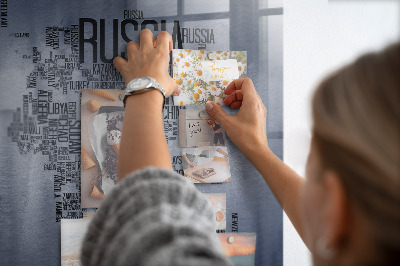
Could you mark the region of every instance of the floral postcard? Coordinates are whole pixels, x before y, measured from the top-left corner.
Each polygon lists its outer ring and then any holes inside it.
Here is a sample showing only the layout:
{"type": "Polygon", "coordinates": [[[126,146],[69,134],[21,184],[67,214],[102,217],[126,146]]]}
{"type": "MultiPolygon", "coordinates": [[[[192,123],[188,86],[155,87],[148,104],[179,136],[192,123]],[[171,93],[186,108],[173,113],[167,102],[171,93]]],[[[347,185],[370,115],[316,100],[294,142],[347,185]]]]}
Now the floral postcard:
{"type": "Polygon", "coordinates": [[[192,50],[174,49],[172,52],[172,60],[173,76],[177,84],[182,88],[182,93],[178,96],[174,96],[174,105],[204,105],[208,101],[212,101],[223,105],[224,91],[227,86],[232,80],[246,77],[247,69],[247,51],[220,51],[192,50]]]}

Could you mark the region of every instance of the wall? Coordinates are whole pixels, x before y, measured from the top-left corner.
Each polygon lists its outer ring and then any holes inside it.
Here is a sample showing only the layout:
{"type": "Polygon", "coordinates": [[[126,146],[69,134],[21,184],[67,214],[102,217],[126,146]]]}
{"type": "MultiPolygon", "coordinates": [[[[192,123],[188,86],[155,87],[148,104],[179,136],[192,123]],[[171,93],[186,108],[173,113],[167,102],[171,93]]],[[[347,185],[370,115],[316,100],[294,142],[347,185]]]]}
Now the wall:
{"type": "MultiPolygon", "coordinates": [[[[324,75],[350,61],[366,51],[380,49],[389,42],[399,40],[400,32],[400,1],[338,1],[314,0],[285,0],[284,5],[284,140],[284,161],[300,174],[304,176],[306,160],[309,148],[311,123],[310,112],[310,100],[312,91],[324,75]]],[[[284,220],[284,265],[311,265],[310,254],[285,215],[284,220]]]]}

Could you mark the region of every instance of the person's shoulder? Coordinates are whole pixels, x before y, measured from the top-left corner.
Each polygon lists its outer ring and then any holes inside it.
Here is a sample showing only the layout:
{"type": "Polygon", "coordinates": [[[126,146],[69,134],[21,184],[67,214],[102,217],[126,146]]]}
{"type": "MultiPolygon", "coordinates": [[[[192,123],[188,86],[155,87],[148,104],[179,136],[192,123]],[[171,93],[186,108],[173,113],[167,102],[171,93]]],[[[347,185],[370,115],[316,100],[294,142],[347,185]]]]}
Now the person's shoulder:
{"type": "Polygon", "coordinates": [[[160,180],[172,180],[185,183],[191,184],[189,181],[180,174],[171,169],[164,168],[160,167],[148,166],[134,171],[127,175],[125,179],[121,182],[121,186],[124,183],[135,183],[143,181],[150,182],[160,180]]]}

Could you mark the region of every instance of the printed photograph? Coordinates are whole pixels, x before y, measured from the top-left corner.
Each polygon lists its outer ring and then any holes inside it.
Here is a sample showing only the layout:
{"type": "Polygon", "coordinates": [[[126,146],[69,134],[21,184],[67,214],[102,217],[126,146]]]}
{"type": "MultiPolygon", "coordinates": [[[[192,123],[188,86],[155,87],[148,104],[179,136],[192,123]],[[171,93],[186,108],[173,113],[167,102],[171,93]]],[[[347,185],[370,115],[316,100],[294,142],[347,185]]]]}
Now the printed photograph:
{"type": "Polygon", "coordinates": [[[119,148],[124,112],[123,104],[118,95],[123,92],[122,90],[82,89],[81,110],[81,199],[82,208],[95,208],[99,207],[103,199],[112,189],[118,183],[118,164],[119,148]]]}
{"type": "Polygon", "coordinates": [[[212,183],[231,182],[232,180],[230,170],[228,155],[228,151],[226,147],[220,146],[200,146],[202,147],[186,148],[182,148],[182,167],[184,171],[184,176],[186,177],[194,183],[212,183]]]}
{"type": "Polygon", "coordinates": [[[223,105],[224,91],[227,86],[232,80],[246,77],[247,67],[247,51],[218,51],[174,49],[172,52],[172,57],[173,76],[177,84],[182,88],[182,93],[178,96],[174,96],[174,105],[204,105],[208,101],[212,101],[217,103],[223,105]]]}
{"type": "Polygon", "coordinates": [[[215,216],[217,225],[216,229],[217,233],[221,233],[225,232],[226,228],[226,194],[224,193],[206,193],[204,194],[211,203],[215,211],[215,216]]]}
{"type": "Polygon", "coordinates": [[[220,233],[218,235],[220,240],[221,246],[225,254],[231,261],[235,266],[254,265],[255,260],[256,240],[256,233],[220,233]]]}
{"type": "Polygon", "coordinates": [[[61,266],[81,266],[80,255],[81,244],[88,228],[89,224],[93,218],[95,212],[91,211],[92,212],[83,212],[83,219],[61,219],[61,266]]]}
{"type": "Polygon", "coordinates": [[[225,132],[221,125],[215,119],[208,115],[205,109],[179,109],[179,143],[181,147],[189,147],[212,146],[225,146],[225,132]]]}

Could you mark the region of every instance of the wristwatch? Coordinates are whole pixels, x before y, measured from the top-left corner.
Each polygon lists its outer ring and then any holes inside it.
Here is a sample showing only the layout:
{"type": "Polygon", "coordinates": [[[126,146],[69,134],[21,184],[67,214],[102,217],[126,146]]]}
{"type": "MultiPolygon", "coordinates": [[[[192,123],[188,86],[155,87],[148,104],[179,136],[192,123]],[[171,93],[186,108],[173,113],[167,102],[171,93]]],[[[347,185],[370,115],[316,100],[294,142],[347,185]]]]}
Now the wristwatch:
{"type": "Polygon", "coordinates": [[[123,93],[119,95],[121,101],[122,100],[125,108],[126,102],[126,98],[131,95],[136,94],[140,94],[147,91],[154,89],[155,89],[159,90],[162,94],[164,99],[163,102],[163,111],[164,107],[166,98],[166,94],[164,89],[163,88],[154,78],[150,77],[140,77],[132,80],[128,83],[123,93]]]}

